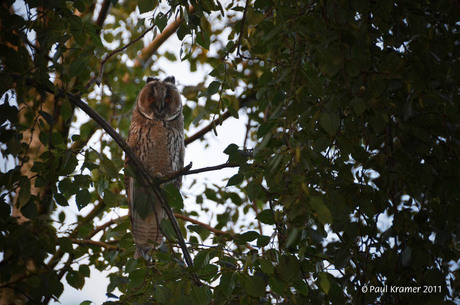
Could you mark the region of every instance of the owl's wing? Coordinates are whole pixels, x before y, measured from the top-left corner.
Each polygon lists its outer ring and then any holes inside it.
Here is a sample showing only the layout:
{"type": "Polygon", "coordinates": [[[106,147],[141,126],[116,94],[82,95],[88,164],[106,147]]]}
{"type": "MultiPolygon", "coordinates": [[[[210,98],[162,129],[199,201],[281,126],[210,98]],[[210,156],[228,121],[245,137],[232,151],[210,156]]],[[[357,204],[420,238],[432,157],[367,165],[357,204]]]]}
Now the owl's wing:
{"type": "Polygon", "coordinates": [[[150,260],[149,251],[162,242],[163,236],[160,227],[162,219],[166,218],[166,214],[164,210],[148,189],[143,186],[138,184],[133,177],[125,177],[128,199],[132,234],[136,245],[136,251],[134,257],[136,259],[142,256],[147,260],[150,260]],[[154,204],[152,208],[152,206],[150,198],[153,198],[154,204]]]}

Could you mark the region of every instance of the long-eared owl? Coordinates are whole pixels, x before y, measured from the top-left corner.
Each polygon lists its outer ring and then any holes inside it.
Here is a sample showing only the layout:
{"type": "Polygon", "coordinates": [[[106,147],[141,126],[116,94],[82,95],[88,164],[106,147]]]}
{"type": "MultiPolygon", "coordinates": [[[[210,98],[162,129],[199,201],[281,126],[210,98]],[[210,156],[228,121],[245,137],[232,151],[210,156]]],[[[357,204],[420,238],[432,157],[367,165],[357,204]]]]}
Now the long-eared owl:
{"type": "MultiPolygon", "coordinates": [[[[167,175],[182,168],[184,161],[184,127],[181,97],[175,85],[175,78],[171,76],[162,81],[158,79],[149,77],[146,84],[140,92],[133,110],[127,143],[149,171],[152,176],[157,177],[167,175]]],[[[142,183],[125,174],[125,181],[129,206],[131,229],[136,248],[134,258],[144,257],[146,261],[150,259],[150,250],[162,243],[163,237],[160,228],[161,220],[167,217],[165,212],[160,204],[142,183]],[[152,207],[149,197],[154,198],[154,206],[152,207]]],[[[181,178],[177,178],[171,182],[179,189],[181,182],[181,178]]]]}

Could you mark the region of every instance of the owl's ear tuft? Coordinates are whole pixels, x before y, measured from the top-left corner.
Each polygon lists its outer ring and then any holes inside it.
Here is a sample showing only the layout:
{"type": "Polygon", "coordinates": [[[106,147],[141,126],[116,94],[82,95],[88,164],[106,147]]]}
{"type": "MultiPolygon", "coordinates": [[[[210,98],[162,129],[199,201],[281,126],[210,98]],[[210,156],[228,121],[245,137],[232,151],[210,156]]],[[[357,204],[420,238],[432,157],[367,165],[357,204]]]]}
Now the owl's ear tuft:
{"type": "Polygon", "coordinates": [[[147,78],[146,83],[149,83],[153,81],[158,80],[158,78],[155,78],[150,76],[148,77],[147,78]]]}
{"type": "Polygon", "coordinates": [[[175,77],[173,76],[169,76],[165,78],[164,81],[164,82],[168,82],[174,84],[175,84],[175,77]]]}

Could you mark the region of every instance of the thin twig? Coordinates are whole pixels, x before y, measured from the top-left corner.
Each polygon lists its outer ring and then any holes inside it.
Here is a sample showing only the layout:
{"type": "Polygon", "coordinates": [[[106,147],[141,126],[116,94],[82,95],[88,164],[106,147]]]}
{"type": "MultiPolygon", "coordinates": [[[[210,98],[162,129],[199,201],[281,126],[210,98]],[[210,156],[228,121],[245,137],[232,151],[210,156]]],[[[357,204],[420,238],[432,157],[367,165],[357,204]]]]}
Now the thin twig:
{"type": "Polygon", "coordinates": [[[87,89],[95,82],[98,84],[100,84],[102,76],[105,63],[112,57],[116,54],[123,51],[133,44],[140,40],[141,39],[157,25],[154,24],[146,30],[139,36],[136,39],[132,40],[127,44],[111,52],[105,56],[103,60],[100,61],[100,67],[98,75],[93,76],[87,83],[85,86],[87,89]]]}
{"type": "MultiPolygon", "coordinates": [[[[221,115],[221,116],[214,120],[206,126],[191,136],[185,139],[185,145],[186,145],[190,144],[196,140],[201,138],[207,133],[213,130],[216,125],[220,124],[231,116],[231,114],[228,110],[221,115]]],[[[251,101],[255,99],[255,93],[240,99],[240,108],[247,106],[251,101]]]]}
{"type": "Polygon", "coordinates": [[[71,242],[75,244],[82,245],[95,246],[104,248],[108,250],[119,250],[119,247],[115,245],[111,245],[107,243],[99,241],[95,241],[90,239],[77,239],[73,238],[72,240],[71,238],[71,242]]]}
{"type": "Polygon", "coordinates": [[[241,56],[240,51],[241,42],[244,30],[244,25],[246,17],[246,15],[248,7],[249,0],[246,0],[245,7],[243,13],[243,17],[242,17],[240,33],[237,45],[237,55],[240,56],[241,56]]]}
{"type": "Polygon", "coordinates": [[[157,185],[166,183],[175,179],[181,176],[196,174],[210,171],[219,170],[225,168],[239,167],[241,165],[234,163],[226,163],[214,166],[191,170],[190,169],[192,166],[192,161],[190,164],[183,168],[165,177],[159,178],[157,178],[157,182],[155,184],[157,185]]]}
{"type": "Polygon", "coordinates": [[[241,165],[234,163],[226,163],[218,165],[203,168],[187,171],[189,172],[184,173],[184,175],[188,175],[206,172],[210,171],[219,170],[225,168],[239,167],[241,165]]]}
{"type": "Polygon", "coordinates": [[[217,235],[227,235],[233,239],[233,234],[232,234],[228,232],[217,229],[207,224],[194,219],[182,214],[175,213],[175,217],[192,223],[203,227],[217,235]]]}
{"type": "Polygon", "coordinates": [[[106,223],[95,228],[87,237],[89,239],[96,235],[97,233],[106,229],[117,222],[118,219],[112,219],[106,223]]]}

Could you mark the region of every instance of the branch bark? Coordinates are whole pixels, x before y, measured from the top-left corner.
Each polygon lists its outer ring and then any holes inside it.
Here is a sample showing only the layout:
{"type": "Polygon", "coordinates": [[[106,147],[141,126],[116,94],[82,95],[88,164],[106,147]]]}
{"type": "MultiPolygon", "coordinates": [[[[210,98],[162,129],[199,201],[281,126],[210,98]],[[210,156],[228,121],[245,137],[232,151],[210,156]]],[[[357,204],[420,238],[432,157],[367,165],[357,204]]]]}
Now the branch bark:
{"type": "MultiPolygon", "coordinates": [[[[96,21],[96,24],[100,29],[104,23],[105,19],[106,19],[111,2],[111,0],[104,0],[101,6],[101,9],[99,13],[98,17],[96,21]]],[[[98,35],[100,32],[100,30],[98,30],[97,33],[98,35]]]]}

